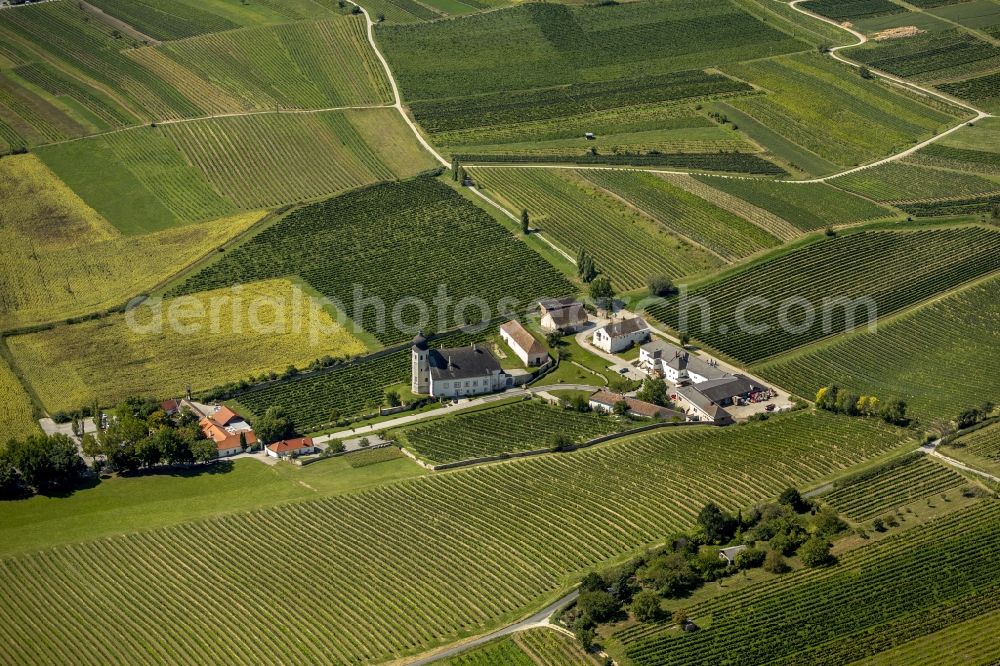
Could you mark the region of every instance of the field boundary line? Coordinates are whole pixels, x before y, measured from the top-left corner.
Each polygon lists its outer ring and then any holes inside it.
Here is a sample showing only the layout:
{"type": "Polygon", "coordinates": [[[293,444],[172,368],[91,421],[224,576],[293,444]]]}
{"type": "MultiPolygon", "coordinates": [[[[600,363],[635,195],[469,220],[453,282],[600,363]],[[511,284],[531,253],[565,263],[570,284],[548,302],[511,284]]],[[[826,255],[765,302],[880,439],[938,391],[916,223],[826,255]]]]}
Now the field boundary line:
{"type": "MultiPolygon", "coordinates": [[[[522,223],[519,219],[505,207],[492,199],[482,192],[476,185],[467,188],[476,195],[500,211],[506,216],[518,224],[522,223]]],[[[573,265],[577,265],[576,259],[574,258],[539,232],[535,232],[532,234],[548,245],[567,260],[573,265]]]]}

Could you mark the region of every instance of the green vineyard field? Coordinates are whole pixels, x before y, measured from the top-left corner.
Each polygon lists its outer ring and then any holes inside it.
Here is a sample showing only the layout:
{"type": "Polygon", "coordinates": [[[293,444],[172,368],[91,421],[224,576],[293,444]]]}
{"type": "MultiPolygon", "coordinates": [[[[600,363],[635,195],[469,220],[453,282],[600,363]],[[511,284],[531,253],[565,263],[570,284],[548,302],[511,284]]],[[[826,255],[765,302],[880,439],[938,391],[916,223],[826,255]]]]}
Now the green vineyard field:
{"type": "Polygon", "coordinates": [[[584,653],[573,638],[555,630],[543,628],[536,628],[518,632],[510,636],[497,640],[454,657],[440,661],[440,666],[597,666],[601,663],[595,656],[584,653]]]}
{"type": "Polygon", "coordinates": [[[590,170],[580,172],[585,178],[635,205],[669,229],[731,261],[780,244],[778,239],[746,220],[716,206],[654,175],[638,172],[590,170]]]}
{"type": "Polygon", "coordinates": [[[478,168],[470,170],[479,186],[513,211],[528,210],[534,227],[574,257],[582,248],[594,256],[599,270],[605,272],[619,290],[642,287],[650,276],[663,273],[675,277],[704,271],[722,264],[717,257],[692,245],[649,218],[636,212],[573,172],[561,170],[478,168]]]}
{"type": "Polygon", "coordinates": [[[945,494],[952,493],[965,483],[963,477],[941,463],[928,458],[925,454],[919,452],[897,460],[894,464],[874,469],[843,482],[835,483],[834,492],[823,495],[822,499],[839,512],[857,522],[863,522],[888,513],[903,505],[945,494]]]}
{"type": "Polygon", "coordinates": [[[901,6],[893,3],[888,0],[811,0],[802,3],[802,7],[808,10],[840,21],[888,14],[901,13],[907,11],[901,6]]]}
{"type": "Polygon", "coordinates": [[[681,312],[687,313],[686,328],[690,335],[743,362],[754,362],[851,328],[846,306],[824,305],[824,299],[862,299],[863,306],[854,309],[856,327],[864,328],[875,314],[880,318],[1000,268],[1000,232],[990,228],[963,227],[903,232],[881,231],[855,233],[827,238],[767,260],[690,291],[689,299],[705,299],[708,308],[687,304],[682,312],[677,298],[651,306],[647,311],[655,318],[675,328],[681,325],[681,312]]]}
{"type": "Polygon", "coordinates": [[[956,73],[966,77],[989,71],[1000,65],[1000,47],[995,46],[963,30],[957,29],[940,32],[929,32],[903,39],[891,40],[887,42],[871,42],[860,48],[851,51],[851,58],[877,69],[899,76],[924,81],[952,78],[956,73]]]}
{"type": "Polygon", "coordinates": [[[791,183],[722,178],[706,176],[695,177],[713,188],[732,195],[777,215],[802,231],[813,231],[840,224],[850,224],[894,216],[891,211],[867,200],[842,191],[824,183],[791,183]]]}
{"type": "MultiPolygon", "coordinates": [[[[1000,502],[983,500],[973,506],[840,556],[840,562],[831,569],[805,569],[701,603],[687,609],[696,622],[711,617],[711,626],[695,633],[678,632],[659,625],[637,625],[618,634],[630,659],[637,666],[658,666],[739,663],[794,663],[826,665],[850,663],[1000,608],[996,570],[1000,563],[1000,502]]],[[[993,658],[999,655],[994,643],[993,658]]]]}
{"type": "Polygon", "coordinates": [[[901,397],[907,402],[910,412],[923,420],[952,419],[963,409],[981,404],[985,400],[1000,401],[1000,361],[994,351],[1000,344],[1000,320],[993,305],[1000,296],[1000,279],[994,278],[906,314],[899,319],[879,326],[877,332],[856,334],[826,346],[755,367],[755,372],[781,386],[807,398],[812,398],[820,387],[835,383],[859,393],[887,398],[901,397]],[[941,373],[938,368],[948,368],[948,372],[941,373]]]}
{"type": "MultiPolygon", "coordinates": [[[[857,419],[802,412],[747,426],[721,429],[706,427],[652,435],[570,454],[544,456],[415,479],[332,498],[290,504],[0,559],[0,583],[11,592],[0,597],[0,615],[10,618],[46,617],[45,623],[6,622],[0,630],[0,659],[7,663],[62,661],[106,662],[111,656],[130,663],[243,659],[279,663],[310,653],[336,663],[381,662],[487,629],[515,617],[566,589],[577,573],[693,524],[698,511],[709,499],[732,511],[775,495],[788,485],[806,487],[867,459],[899,448],[901,431],[857,419]],[[309,618],[291,640],[272,631],[247,634],[243,622],[219,623],[221,616],[265,617],[268,613],[309,618]],[[247,563],[271,562],[276,552],[301,560],[299,567],[273,566],[265,572],[247,563]],[[114,577],[93,575],[98,569],[117,572],[114,577]]],[[[968,563],[974,569],[991,563],[987,557],[968,563]]]]}
{"type": "Polygon", "coordinates": [[[555,435],[564,435],[578,443],[627,428],[628,424],[609,416],[596,413],[581,413],[546,405],[538,401],[532,400],[472,412],[395,430],[392,434],[402,444],[424,458],[436,463],[446,463],[521,451],[529,451],[552,447],[555,435]]]}
{"type": "Polygon", "coordinates": [[[1000,194],[1000,183],[973,174],[893,162],[830,180],[833,185],[882,202],[900,202],[931,199],[973,197],[1000,194]]]}
{"type": "Polygon", "coordinates": [[[413,143],[411,132],[392,108],[300,114],[259,115],[201,120],[162,127],[190,162],[198,168],[211,185],[241,208],[277,207],[284,204],[327,196],[383,180],[409,177],[435,166],[432,158],[413,143]],[[410,142],[414,148],[404,148],[412,158],[404,168],[395,157],[383,159],[373,147],[384,141],[405,147],[410,142]],[[394,160],[391,167],[385,162],[394,160]]]}
{"type": "Polygon", "coordinates": [[[163,40],[179,39],[210,32],[229,30],[240,26],[220,16],[188,4],[159,0],[94,0],[91,4],[135,27],[142,32],[156,39],[163,40]]]}
{"type": "Polygon", "coordinates": [[[449,330],[465,323],[477,323],[484,318],[478,306],[463,313],[446,311],[449,320],[440,322],[436,308],[430,312],[441,287],[455,301],[468,297],[482,298],[491,310],[487,319],[497,316],[502,300],[508,309],[527,304],[532,298],[566,295],[575,291],[572,285],[541,258],[487,214],[441,182],[427,176],[400,183],[378,185],[300,208],[176,288],[172,293],[181,294],[274,277],[298,275],[325,296],[332,299],[363,328],[387,345],[414,337],[401,329],[421,318],[419,307],[401,307],[418,298],[428,309],[424,330],[449,330]],[[383,308],[357,305],[370,298],[378,298],[383,308]]]}
{"type": "Polygon", "coordinates": [[[955,122],[954,109],[945,110],[924,99],[907,95],[884,83],[859,77],[853,69],[816,53],[808,53],[724,66],[722,71],[767,89],[770,94],[728,100],[727,103],[788,140],[835,164],[853,166],[903,149],[955,122]]]}

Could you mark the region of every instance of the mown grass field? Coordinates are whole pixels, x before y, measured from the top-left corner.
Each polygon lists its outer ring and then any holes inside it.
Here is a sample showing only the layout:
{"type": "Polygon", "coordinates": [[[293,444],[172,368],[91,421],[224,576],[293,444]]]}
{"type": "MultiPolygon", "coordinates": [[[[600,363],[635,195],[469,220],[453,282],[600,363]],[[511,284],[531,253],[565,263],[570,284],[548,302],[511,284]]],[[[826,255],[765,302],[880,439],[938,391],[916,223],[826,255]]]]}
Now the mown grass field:
{"type": "Polygon", "coordinates": [[[213,189],[198,170],[190,165],[162,129],[143,127],[94,138],[48,146],[37,150],[37,154],[55,174],[88,204],[125,234],[139,234],[159,231],[176,225],[215,219],[236,213],[237,208],[213,189]]]}
{"type": "Polygon", "coordinates": [[[633,289],[643,286],[651,275],[666,274],[675,277],[703,272],[723,264],[722,258],[690,243],[674,229],[662,224],[601,189],[587,179],[583,171],[476,167],[470,170],[478,186],[515,214],[526,208],[531,218],[531,226],[571,256],[575,256],[582,249],[594,256],[599,270],[608,275],[617,289],[633,289]]]}
{"type": "Polygon", "coordinates": [[[727,104],[738,109],[791,142],[825,159],[842,166],[852,166],[901,150],[947,126],[955,124],[957,111],[904,93],[879,81],[862,79],[853,69],[816,53],[807,53],[723,66],[726,73],[752,82],[768,91],[768,95],[729,100],[727,104]]]}
{"type": "MultiPolygon", "coordinates": [[[[953,634],[964,623],[994,616],[998,605],[996,572],[1000,503],[988,499],[839,556],[839,563],[832,568],[804,569],[697,604],[688,609],[693,619],[705,628],[695,633],[684,633],[662,625],[637,625],[616,635],[630,661],[637,665],[716,664],[733,658],[762,663],[785,659],[817,664],[851,663],[878,654],[949,628],[953,634]],[[766,630],[767,640],[759,639],[766,630]]],[[[956,646],[949,645],[947,662],[966,646],[987,657],[986,663],[1000,654],[995,644],[988,649],[978,637],[962,631],[956,646]]],[[[941,663],[923,656],[922,663],[941,663]]]]}
{"type": "Polygon", "coordinates": [[[1000,279],[995,278],[917,309],[889,323],[881,324],[875,333],[863,332],[753,368],[757,374],[809,399],[823,386],[835,383],[863,394],[905,399],[912,414],[925,421],[949,420],[968,407],[977,406],[986,400],[1000,401],[1000,361],[994,351],[1000,343],[1000,323],[994,305],[1000,294],[1000,279]]]}
{"type": "Polygon", "coordinates": [[[0,442],[5,442],[9,439],[21,437],[39,432],[39,427],[33,416],[33,405],[30,398],[13,372],[3,359],[0,359],[0,442]]]}
{"type": "Polygon", "coordinates": [[[286,280],[273,280],[242,285],[238,291],[226,289],[185,297],[185,302],[163,301],[158,312],[151,307],[143,307],[128,315],[118,315],[7,338],[7,343],[15,361],[49,412],[76,409],[97,399],[106,406],[132,394],[162,398],[183,394],[189,385],[195,391],[269,371],[282,371],[289,363],[301,367],[327,354],[339,359],[364,353],[367,349],[343,327],[338,327],[327,312],[322,310],[313,315],[308,303],[298,302],[294,285],[286,280]],[[301,308],[300,320],[296,320],[295,307],[301,308]]]}
{"type": "Polygon", "coordinates": [[[882,467],[871,470],[843,483],[836,483],[833,492],[823,495],[822,499],[843,515],[856,522],[861,523],[877,517],[889,515],[898,508],[922,500],[939,500],[939,496],[958,496],[957,490],[968,482],[952,469],[922,453],[915,453],[882,467]]]}
{"type": "Polygon", "coordinates": [[[555,435],[564,435],[574,442],[580,442],[628,428],[628,423],[609,416],[596,413],[578,413],[532,400],[477,410],[395,430],[391,434],[400,443],[422,457],[437,464],[522,451],[529,451],[554,447],[555,435]]]}
{"type": "Polygon", "coordinates": [[[3,660],[23,663],[65,658],[70,639],[74,656],[83,661],[104,661],[111,640],[116,655],[135,664],[165,659],[193,660],[223,658],[280,661],[302,654],[322,654],[332,662],[380,661],[482,631],[533,607],[564,590],[571,575],[689,525],[708,499],[732,510],[772,496],[789,484],[805,487],[857,463],[899,447],[900,432],[872,422],[803,412],[748,426],[725,429],[702,428],[653,435],[572,454],[535,458],[427,477],[327,499],[292,504],[8,558],[0,561],[0,578],[13,593],[1,598],[4,616],[35,617],[44,609],[48,622],[29,628],[14,622],[3,624],[3,660]],[[253,617],[276,611],[310,617],[294,644],[266,631],[249,638],[240,623],[218,623],[221,613],[253,617]],[[273,567],[265,576],[253,564],[276,552],[298,553],[306,563],[297,568],[273,567]],[[92,574],[99,561],[101,569],[117,571],[114,579],[92,574]],[[611,511],[629,520],[607,521],[611,511]]]}
{"type": "Polygon", "coordinates": [[[288,464],[268,465],[256,460],[244,459],[221,461],[209,467],[165,469],[150,473],[102,479],[99,484],[83,487],[64,497],[37,496],[5,504],[0,521],[0,556],[36,551],[54,546],[143,531],[245,511],[251,511],[288,502],[337,495],[376,485],[420,476],[429,473],[408,459],[392,460],[356,468],[353,463],[366,452],[332,458],[301,467],[288,464]]]}
{"type": "Polygon", "coordinates": [[[600,663],[597,657],[584,652],[572,637],[552,629],[536,628],[519,632],[440,662],[444,666],[596,666],[600,663]]]}
{"type": "MultiPolygon", "coordinates": [[[[864,299],[853,311],[855,328],[866,328],[876,316],[882,318],[1000,268],[1000,233],[987,227],[957,227],[904,231],[874,231],[851,233],[824,239],[759,262],[691,290],[688,298],[704,298],[709,307],[680,307],[677,297],[648,307],[647,313],[672,327],[681,326],[684,312],[688,334],[742,362],[755,362],[852,328],[847,307],[823,299],[864,299]]],[[[845,368],[857,368],[856,363],[843,361],[851,356],[838,356],[845,368]]]]}
{"type": "Polygon", "coordinates": [[[895,216],[893,212],[874,203],[823,183],[788,183],[753,180],[732,179],[704,176],[695,176],[698,180],[715,190],[737,197],[749,206],[754,206],[777,216],[802,231],[814,231],[830,226],[851,224],[895,216]]]}
{"type": "Polygon", "coordinates": [[[273,277],[298,275],[325,296],[335,299],[363,328],[387,345],[411,339],[416,331],[407,333],[402,329],[420,320],[419,307],[401,307],[416,297],[428,306],[426,321],[418,325],[428,331],[450,330],[467,322],[478,323],[484,316],[480,308],[470,307],[465,314],[447,310],[442,321],[433,305],[442,285],[453,300],[474,296],[483,299],[491,310],[487,319],[497,316],[501,299],[508,299],[509,308],[538,297],[569,294],[576,290],[565,278],[495,220],[440,181],[427,176],[402,182],[378,185],[298,209],[216,263],[191,277],[172,293],[181,294],[273,277]],[[381,313],[375,306],[357,307],[356,286],[364,298],[377,297],[383,305],[381,313]]]}
{"type": "Polygon", "coordinates": [[[263,216],[262,212],[252,212],[219,220],[177,227],[142,235],[124,235],[88,206],[33,154],[0,159],[0,327],[4,330],[78,316],[122,304],[134,295],[150,289],[158,283],[248,228],[263,216]]]}

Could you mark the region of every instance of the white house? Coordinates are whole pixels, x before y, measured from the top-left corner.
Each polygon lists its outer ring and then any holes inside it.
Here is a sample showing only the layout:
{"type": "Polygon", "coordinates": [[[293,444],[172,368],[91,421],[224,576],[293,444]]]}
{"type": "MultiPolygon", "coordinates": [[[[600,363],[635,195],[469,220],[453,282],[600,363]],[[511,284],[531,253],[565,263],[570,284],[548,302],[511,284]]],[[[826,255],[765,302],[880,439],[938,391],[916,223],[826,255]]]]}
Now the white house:
{"type": "Polygon", "coordinates": [[[640,349],[639,366],[643,368],[650,374],[660,374],[667,380],[675,384],[687,381],[698,383],[732,376],[722,369],[712,360],[707,361],[697,356],[691,354],[682,348],[662,340],[655,340],[643,345],[640,349]]]}
{"type": "Polygon", "coordinates": [[[552,332],[557,331],[565,334],[575,332],[583,327],[588,322],[589,318],[583,304],[572,298],[561,298],[559,299],[546,299],[539,302],[541,318],[540,324],[544,332],[552,332]]]}
{"type": "Polygon", "coordinates": [[[593,342],[594,346],[608,353],[616,353],[623,350],[636,343],[643,342],[650,339],[650,333],[647,323],[640,317],[633,318],[616,321],[596,330],[593,336],[593,342]]]}
{"type": "Polygon", "coordinates": [[[312,438],[306,437],[293,439],[283,440],[267,445],[265,449],[268,456],[276,458],[285,458],[314,453],[315,449],[312,438]]]}
{"type": "Polygon", "coordinates": [[[548,360],[548,354],[546,349],[518,320],[512,320],[500,326],[500,333],[503,340],[526,366],[540,366],[548,360]]]}
{"type": "Polygon", "coordinates": [[[747,549],[747,545],[738,545],[720,549],[718,552],[719,559],[726,561],[730,565],[734,565],[736,557],[742,551],[747,549]]]}
{"type": "Polygon", "coordinates": [[[442,397],[456,397],[482,394],[502,390],[513,384],[513,378],[502,370],[499,363],[488,350],[474,343],[468,347],[429,349],[426,338],[420,334],[414,339],[411,351],[411,389],[414,393],[442,397]]]}

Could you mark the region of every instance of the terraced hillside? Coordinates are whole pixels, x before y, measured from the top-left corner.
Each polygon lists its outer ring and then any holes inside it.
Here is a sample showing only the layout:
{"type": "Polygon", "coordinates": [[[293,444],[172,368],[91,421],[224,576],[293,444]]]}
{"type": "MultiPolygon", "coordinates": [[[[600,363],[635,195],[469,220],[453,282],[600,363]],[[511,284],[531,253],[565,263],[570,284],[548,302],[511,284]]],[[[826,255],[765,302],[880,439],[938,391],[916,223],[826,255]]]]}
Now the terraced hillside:
{"type": "Polygon", "coordinates": [[[1000,384],[997,380],[1000,362],[994,351],[1000,343],[1000,325],[994,305],[1000,296],[1000,279],[995,278],[917,309],[896,320],[880,325],[875,333],[859,333],[823,346],[755,367],[755,372],[800,395],[811,398],[820,387],[833,383],[867,395],[904,399],[912,413],[925,420],[952,419],[963,409],[981,404],[985,399],[1000,403],[1000,384]],[[950,367],[949,373],[942,374],[933,368],[950,367]]]}
{"type": "Polygon", "coordinates": [[[442,286],[451,298],[479,297],[492,309],[487,319],[494,317],[503,298],[510,308],[541,296],[565,295],[573,291],[572,285],[524,244],[484,212],[437,179],[424,177],[400,183],[378,185],[298,209],[219,261],[195,275],[172,292],[177,295],[292,274],[300,277],[351,315],[366,330],[386,344],[399,343],[415,335],[414,325],[429,330],[449,330],[467,322],[456,320],[464,315],[472,324],[484,319],[479,308],[469,308],[468,314],[446,311],[447,321],[429,319],[418,325],[419,308],[401,308],[415,298],[431,305],[442,286]],[[356,306],[365,298],[379,298],[383,308],[356,306]]]}
{"type": "Polygon", "coordinates": [[[975,505],[840,556],[837,566],[827,569],[805,569],[693,605],[689,611],[695,622],[704,623],[711,617],[711,626],[690,634],[660,625],[637,625],[618,634],[631,661],[637,665],[714,664],[737,658],[762,663],[785,659],[817,664],[852,663],[863,658],[878,663],[872,655],[896,649],[896,656],[917,641],[930,650],[917,654],[916,663],[940,663],[941,653],[937,641],[922,641],[946,630],[956,639],[948,647],[948,654],[962,654],[967,645],[979,657],[975,663],[988,663],[1000,656],[995,640],[991,648],[967,627],[994,624],[998,602],[996,572],[1000,504],[986,499],[975,505]],[[765,641],[747,627],[756,626],[769,638],[765,641]]]}
{"type": "Polygon", "coordinates": [[[0,597],[0,610],[8,617],[35,617],[44,610],[48,622],[30,627],[10,621],[0,628],[2,660],[20,663],[64,659],[71,639],[73,654],[85,661],[104,661],[110,640],[115,654],[134,663],[225,658],[281,661],[309,652],[342,662],[381,661],[482,630],[538,604],[566,587],[567,576],[692,524],[696,513],[709,498],[732,510],[775,494],[789,484],[803,486],[899,445],[901,433],[871,422],[803,412],[748,426],[659,434],[572,454],[542,457],[433,476],[323,500],[292,504],[168,528],[62,547],[0,560],[0,579],[13,593],[0,597]],[[251,617],[274,611],[311,617],[293,644],[265,631],[250,639],[241,626],[216,621],[234,610],[251,617]],[[265,576],[242,562],[266,559],[274,552],[297,553],[308,563],[299,568],[276,567],[265,576]],[[118,572],[114,579],[92,575],[97,565],[118,572]],[[628,520],[606,521],[610,511],[628,520]],[[91,632],[95,622],[105,629],[91,632]],[[197,640],[210,634],[218,640],[197,640]]]}
{"type": "Polygon", "coordinates": [[[847,234],[824,239],[758,263],[691,290],[683,308],[677,297],[649,307],[647,313],[674,328],[685,328],[690,335],[743,362],[755,362],[833,334],[866,326],[877,316],[881,318],[1000,268],[1000,232],[986,227],[956,227],[899,232],[875,231],[847,234]],[[844,307],[844,299],[857,299],[851,308],[844,307]]]}

